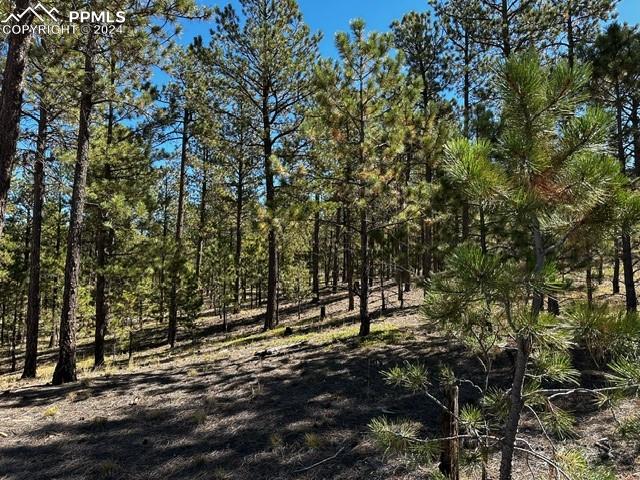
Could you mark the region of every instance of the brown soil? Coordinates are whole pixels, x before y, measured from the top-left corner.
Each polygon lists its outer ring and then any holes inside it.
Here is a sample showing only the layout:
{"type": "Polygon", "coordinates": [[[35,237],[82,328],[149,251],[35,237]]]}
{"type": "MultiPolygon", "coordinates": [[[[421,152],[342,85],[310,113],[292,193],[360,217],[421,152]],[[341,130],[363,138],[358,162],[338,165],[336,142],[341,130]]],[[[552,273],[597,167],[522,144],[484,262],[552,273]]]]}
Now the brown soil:
{"type": "MultiPolygon", "coordinates": [[[[326,297],[328,318],[319,322],[319,305],[305,304],[299,320],[295,305],[284,305],[279,330],[261,334],[261,310],[249,310],[230,317],[230,332],[223,333],[219,317],[204,315],[192,332],[183,336],[174,351],[162,345],[164,326],[149,325],[135,332],[133,359],[129,362],[127,353],[115,355],[103,371],[90,372],[90,358],[79,361],[81,382],[57,387],[48,384],[54,351],[44,352],[43,379],[18,382],[14,374],[4,373],[0,381],[0,480],[158,479],[399,479],[428,478],[428,472],[397,458],[387,458],[372,444],[367,425],[373,417],[408,418],[424,424],[423,434],[435,433],[440,421],[438,409],[428,399],[391,388],[383,382],[380,371],[406,360],[420,360],[435,369],[443,363],[468,377],[480,377],[480,365],[457,344],[433,332],[420,316],[421,290],[411,291],[403,309],[391,302],[388,311],[374,319],[372,336],[365,340],[357,338],[356,312],[348,312],[344,293],[326,297]],[[292,335],[284,336],[285,326],[292,327],[292,335]]],[[[585,447],[593,461],[613,463],[623,479],[640,478],[640,466],[635,458],[634,446],[616,439],[612,413],[587,410],[578,417],[578,440],[566,441],[567,445],[585,447]],[[595,443],[606,436],[612,450],[604,456],[595,443]]],[[[545,467],[532,459],[517,458],[516,478],[549,478],[545,467]]],[[[525,419],[522,430],[525,437],[548,453],[548,443],[531,419],[525,419]]],[[[638,402],[629,400],[615,410],[618,421],[637,410],[638,402]]],[[[494,382],[505,383],[511,366],[507,358],[499,362],[494,382]]],[[[473,390],[462,389],[462,403],[474,400],[473,390]]],[[[81,356],[90,354],[90,344],[83,344],[81,356]]],[[[381,306],[378,291],[371,308],[381,306]]],[[[477,478],[477,472],[464,472],[465,478],[477,478]]],[[[5,352],[1,367],[6,371],[8,359],[5,352]]]]}

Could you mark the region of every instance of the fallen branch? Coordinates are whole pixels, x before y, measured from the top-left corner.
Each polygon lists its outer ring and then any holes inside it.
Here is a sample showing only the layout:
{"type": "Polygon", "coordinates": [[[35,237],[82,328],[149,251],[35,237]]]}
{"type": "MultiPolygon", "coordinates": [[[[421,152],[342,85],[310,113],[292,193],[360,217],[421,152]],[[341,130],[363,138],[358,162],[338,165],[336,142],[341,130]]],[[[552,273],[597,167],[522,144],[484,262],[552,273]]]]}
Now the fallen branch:
{"type": "Polygon", "coordinates": [[[334,459],[346,448],[343,446],[332,456],[324,459],[315,463],[311,465],[294,471],[293,473],[299,473],[310,470],[318,466],[334,459]]]}

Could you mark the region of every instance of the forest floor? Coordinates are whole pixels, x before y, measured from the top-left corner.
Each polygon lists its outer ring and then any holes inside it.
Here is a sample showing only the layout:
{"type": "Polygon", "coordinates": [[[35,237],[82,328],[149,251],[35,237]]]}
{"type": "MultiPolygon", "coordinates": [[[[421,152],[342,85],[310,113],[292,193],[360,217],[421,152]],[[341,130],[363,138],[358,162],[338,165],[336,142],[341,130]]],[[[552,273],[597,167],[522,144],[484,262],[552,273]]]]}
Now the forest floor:
{"type": "MultiPolygon", "coordinates": [[[[404,309],[390,301],[385,314],[374,314],[371,336],[358,339],[357,310],[348,312],[346,294],[324,295],[328,318],[319,321],[319,305],[304,304],[299,318],[296,305],[283,305],[278,329],[261,332],[263,310],[253,309],[229,317],[229,332],[222,331],[220,317],[205,312],[189,335],[182,336],[173,351],[163,344],[166,325],[149,324],[135,332],[132,359],[126,353],[113,356],[102,371],[90,371],[91,352],[88,340],[79,347],[79,382],[60,386],[49,385],[56,351],[44,349],[38,379],[20,382],[16,374],[6,373],[9,360],[4,350],[0,364],[0,416],[0,480],[159,479],[257,480],[262,479],[407,479],[428,478],[428,472],[400,458],[387,458],[375,447],[367,426],[374,417],[405,418],[422,424],[422,434],[437,433],[441,418],[437,407],[421,394],[411,394],[385,385],[380,371],[408,360],[419,360],[432,367],[446,364],[468,378],[481,379],[480,364],[465,349],[427,325],[420,312],[423,291],[415,289],[407,295],[404,309]],[[285,336],[286,326],[293,331],[285,336]]],[[[592,461],[612,463],[621,479],[640,479],[639,445],[620,440],[615,432],[617,422],[637,412],[640,402],[631,398],[615,408],[615,420],[610,411],[597,411],[584,401],[578,407],[575,440],[554,441],[554,447],[584,447],[592,461]],[[598,444],[611,447],[604,455],[598,444]]],[[[517,457],[515,478],[550,478],[547,468],[534,458],[517,457]]],[[[544,454],[551,448],[533,418],[524,417],[521,433],[544,454]]],[[[510,358],[497,358],[494,383],[504,385],[511,371],[510,358]]],[[[462,387],[461,403],[473,401],[473,390],[462,387]]],[[[371,307],[374,312],[380,308],[380,292],[375,293],[371,307]]],[[[478,471],[463,471],[463,478],[479,478],[478,471]]],[[[498,456],[495,452],[490,464],[494,479],[498,456]]]]}

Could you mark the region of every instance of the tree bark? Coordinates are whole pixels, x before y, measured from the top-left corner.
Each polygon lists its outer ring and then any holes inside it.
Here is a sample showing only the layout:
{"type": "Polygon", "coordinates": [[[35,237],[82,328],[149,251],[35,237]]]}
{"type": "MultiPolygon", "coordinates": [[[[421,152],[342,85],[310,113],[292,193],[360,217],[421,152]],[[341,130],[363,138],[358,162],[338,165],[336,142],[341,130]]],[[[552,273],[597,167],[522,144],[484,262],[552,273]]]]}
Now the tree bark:
{"type": "Polygon", "coordinates": [[[627,233],[623,233],[621,241],[622,245],[622,258],[625,292],[626,311],[633,312],[637,311],[637,298],[634,279],[633,262],[633,255],[630,235],[627,233]]]}
{"type": "Polygon", "coordinates": [[[86,181],[89,159],[90,124],[93,107],[93,92],[95,84],[95,75],[94,54],[96,39],[91,31],[87,37],[84,55],[84,78],[80,106],[77,151],[67,245],[67,252],[65,266],[65,276],[62,311],[60,324],[59,355],[52,381],[54,385],[76,381],[76,320],[79,289],[81,234],[83,229],[84,211],[86,199],[86,181]]]}
{"type": "Polygon", "coordinates": [[[208,162],[208,149],[205,147],[203,155],[203,166],[199,209],[199,229],[197,239],[195,269],[196,279],[199,286],[200,284],[201,271],[204,243],[204,231],[206,224],[206,199],[208,188],[207,182],[208,178],[207,166],[208,162]]]}
{"type": "MultiPolygon", "coordinates": [[[[319,301],[319,259],[320,255],[319,251],[320,247],[320,214],[319,210],[316,210],[314,217],[313,244],[312,249],[312,291],[315,303],[319,301]]],[[[319,197],[316,193],[315,202],[316,200],[316,207],[319,208],[319,197]]]]}
{"type": "MultiPolygon", "coordinates": [[[[500,466],[500,480],[512,480],[512,464],[516,437],[518,430],[521,412],[524,405],[523,390],[529,358],[531,353],[532,341],[530,334],[523,334],[517,331],[517,353],[511,389],[509,411],[505,425],[502,447],[502,454],[500,466]]],[[[542,271],[545,261],[545,250],[538,220],[534,218],[533,230],[533,245],[536,262],[534,272],[535,276],[542,271]]],[[[531,315],[536,319],[543,307],[543,296],[540,292],[534,291],[532,300],[531,315]]]]}
{"type": "MultiPolygon", "coordinates": [[[[0,238],[2,236],[8,196],[14,165],[19,131],[23,92],[23,78],[32,34],[28,28],[24,34],[21,28],[19,33],[10,33],[8,37],[8,46],[4,71],[2,75],[2,87],[0,93],[0,150],[0,238]]],[[[30,0],[16,0],[15,13],[21,13],[31,6],[30,0]]],[[[32,13],[26,13],[17,22],[17,26],[30,26],[34,17],[32,13]]]]}
{"type": "Polygon", "coordinates": [[[353,280],[354,268],[352,245],[351,224],[351,211],[346,205],[344,208],[344,220],[345,228],[344,226],[345,248],[345,260],[346,280],[348,291],[348,310],[353,311],[355,307],[354,288],[353,280]]]}
{"type": "Polygon", "coordinates": [[[359,308],[360,318],[360,323],[359,336],[367,336],[370,332],[370,321],[368,309],[369,279],[369,267],[370,269],[369,256],[368,223],[367,218],[367,210],[363,208],[360,215],[360,266],[361,272],[360,277],[359,308]]]}
{"type": "Polygon", "coordinates": [[[338,284],[339,274],[339,250],[341,231],[341,208],[336,209],[335,223],[335,227],[333,251],[332,283],[332,293],[336,293],[338,284]]]}
{"type": "Polygon", "coordinates": [[[188,130],[191,119],[191,113],[185,105],[183,115],[183,127],[181,143],[181,155],[179,181],[178,204],[176,220],[174,261],[172,267],[169,319],[168,334],[168,343],[172,349],[175,345],[177,330],[178,302],[177,293],[180,280],[179,276],[179,272],[182,255],[181,247],[182,245],[182,233],[184,221],[184,210],[186,183],[186,172],[188,156],[188,147],[189,135],[188,130]]]}
{"type": "MultiPolygon", "coordinates": [[[[96,255],[95,311],[94,354],[94,369],[104,366],[104,357],[105,337],[107,332],[109,311],[110,307],[108,298],[109,280],[107,276],[108,254],[107,249],[111,246],[113,235],[113,230],[107,226],[107,216],[100,205],[97,210],[96,255]]],[[[107,132],[105,155],[105,163],[103,169],[102,176],[105,183],[111,182],[112,178],[110,160],[110,147],[113,142],[114,111],[113,102],[109,101],[108,109],[107,132]]],[[[111,87],[115,86],[115,60],[112,56],[111,63],[111,87]]]]}
{"type": "Polygon", "coordinates": [[[441,433],[444,438],[449,439],[442,441],[442,446],[439,469],[449,480],[459,480],[459,439],[454,437],[459,436],[458,414],[459,416],[459,388],[456,384],[446,388],[446,394],[447,396],[446,405],[450,412],[443,412],[441,433]]]}
{"type": "Polygon", "coordinates": [[[44,165],[46,148],[47,126],[47,110],[41,98],[39,109],[38,129],[34,171],[32,224],[31,239],[29,286],[28,297],[26,333],[25,363],[22,378],[36,378],[38,335],[41,309],[40,268],[42,221],[42,212],[44,200],[44,165]]]}

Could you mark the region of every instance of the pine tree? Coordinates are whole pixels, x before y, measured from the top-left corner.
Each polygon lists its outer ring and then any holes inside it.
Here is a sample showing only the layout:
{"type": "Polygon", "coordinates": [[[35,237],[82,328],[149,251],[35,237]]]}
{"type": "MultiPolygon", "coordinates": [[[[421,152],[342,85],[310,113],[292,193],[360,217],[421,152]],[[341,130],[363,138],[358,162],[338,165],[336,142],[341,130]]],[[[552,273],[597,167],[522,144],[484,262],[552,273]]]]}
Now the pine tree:
{"type": "Polygon", "coordinates": [[[311,95],[311,69],[316,60],[319,36],[310,34],[309,28],[305,25],[295,0],[241,0],[245,21],[241,22],[231,5],[217,11],[215,28],[210,50],[206,60],[212,67],[218,80],[213,84],[227,91],[237,91],[250,109],[251,125],[259,139],[265,184],[265,200],[271,224],[268,233],[268,258],[267,305],[264,328],[269,330],[275,326],[278,269],[277,258],[277,235],[274,216],[276,209],[276,181],[277,173],[274,165],[281,145],[287,138],[298,130],[303,120],[302,108],[311,95]]]}
{"type": "MultiPolygon", "coordinates": [[[[326,136],[335,138],[344,134],[343,140],[334,146],[336,156],[340,163],[336,167],[344,173],[333,174],[337,178],[344,176],[345,212],[354,212],[359,216],[359,221],[352,227],[347,221],[345,228],[353,228],[359,235],[359,263],[360,275],[359,288],[355,289],[360,305],[360,335],[365,336],[370,332],[370,320],[368,307],[371,257],[370,232],[384,230],[386,222],[377,217],[383,205],[383,195],[388,195],[401,175],[396,162],[404,147],[405,131],[400,120],[407,105],[412,105],[417,91],[408,85],[401,72],[401,59],[391,57],[392,36],[374,33],[367,35],[363,20],[354,20],[351,24],[351,32],[337,34],[336,41],[341,63],[335,65],[325,62],[318,68],[317,79],[319,90],[317,99],[320,108],[322,123],[329,129],[326,136]]],[[[388,221],[389,215],[381,217],[388,221]]]]}
{"type": "MultiPolygon", "coordinates": [[[[12,29],[7,39],[8,45],[5,64],[2,79],[2,87],[0,91],[0,129],[3,133],[0,139],[0,237],[2,236],[8,196],[14,167],[16,150],[19,133],[23,91],[23,81],[29,48],[31,40],[31,30],[20,28],[16,34],[12,29]]],[[[29,27],[35,16],[29,12],[22,14],[31,4],[30,0],[17,0],[14,12],[18,14],[19,20],[12,26],[19,27],[29,27]]]]}
{"type": "Polygon", "coordinates": [[[600,109],[590,107],[580,115],[590,71],[584,67],[575,65],[573,71],[565,62],[544,69],[536,53],[531,52],[508,59],[497,79],[502,98],[502,123],[504,127],[495,153],[488,143],[471,144],[465,140],[458,140],[448,145],[446,171],[472,195],[492,198],[507,217],[503,221],[510,225],[509,248],[503,252],[484,253],[476,247],[462,246],[448,263],[448,267],[434,285],[427,298],[428,311],[436,318],[461,319],[480,325],[493,325],[493,329],[507,328],[517,351],[502,444],[501,480],[510,480],[520,414],[524,405],[525,378],[532,356],[556,335],[557,322],[543,314],[543,295],[559,287],[553,261],[565,246],[568,238],[581,235],[584,226],[607,205],[611,205],[623,182],[611,157],[606,156],[606,139],[609,126],[608,116],[600,109]],[[523,261],[510,262],[503,254],[523,261]]]}

